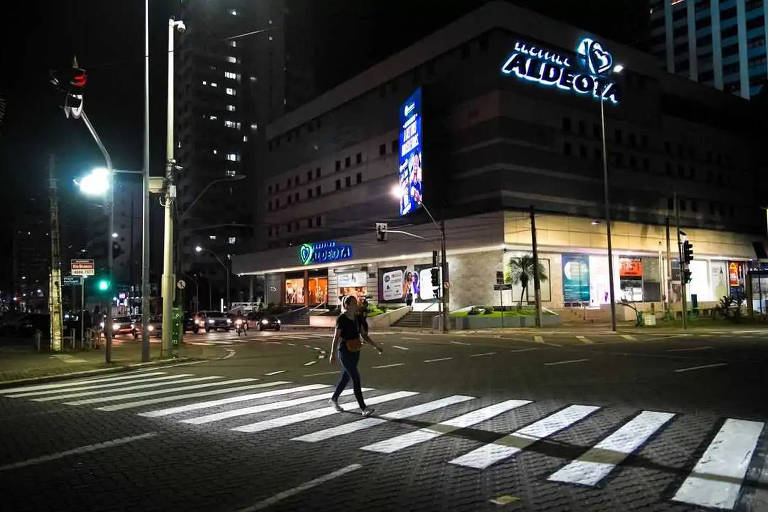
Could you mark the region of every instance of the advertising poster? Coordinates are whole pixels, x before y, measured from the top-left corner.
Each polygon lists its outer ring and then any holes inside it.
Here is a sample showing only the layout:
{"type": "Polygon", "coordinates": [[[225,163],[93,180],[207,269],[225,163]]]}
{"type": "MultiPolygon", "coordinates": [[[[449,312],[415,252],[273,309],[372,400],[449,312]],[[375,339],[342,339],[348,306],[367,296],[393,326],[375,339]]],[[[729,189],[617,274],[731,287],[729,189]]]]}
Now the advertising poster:
{"type": "Polygon", "coordinates": [[[435,302],[439,300],[436,292],[431,283],[431,264],[418,264],[384,268],[379,268],[379,302],[403,303],[412,302],[435,302]]]}
{"type": "Polygon", "coordinates": [[[584,302],[588,302],[590,298],[589,259],[589,255],[575,254],[562,254],[563,282],[563,294],[565,303],[584,302]]]}
{"type": "Polygon", "coordinates": [[[729,295],[728,270],[726,261],[713,261],[711,268],[711,279],[715,300],[718,300],[723,297],[729,295]]]}
{"type": "Polygon", "coordinates": [[[403,288],[404,284],[405,266],[399,267],[379,268],[379,302],[404,302],[403,288]]]}
{"type": "Polygon", "coordinates": [[[620,256],[619,261],[619,267],[621,298],[629,302],[638,302],[643,300],[643,270],[642,259],[638,257],[620,256]]]}
{"type": "Polygon", "coordinates": [[[742,262],[733,262],[729,262],[729,280],[730,292],[732,296],[738,293],[744,293],[744,266],[742,262]]]}
{"type": "Polygon", "coordinates": [[[431,269],[433,268],[431,264],[414,265],[414,295],[417,302],[437,302],[439,299],[439,287],[432,287],[431,274],[431,269]]]}
{"type": "Polygon", "coordinates": [[[367,296],[367,276],[366,272],[349,272],[347,273],[338,274],[337,279],[337,283],[340,297],[350,295],[357,297],[358,299],[367,296]]]}
{"type": "Polygon", "coordinates": [[[423,166],[422,155],[421,89],[419,88],[400,106],[399,119],[399,168],[400,204],[399,209],[400,215],[406,215],[413,212],[419,207],[422,200],[422,170],[423,166]]]}

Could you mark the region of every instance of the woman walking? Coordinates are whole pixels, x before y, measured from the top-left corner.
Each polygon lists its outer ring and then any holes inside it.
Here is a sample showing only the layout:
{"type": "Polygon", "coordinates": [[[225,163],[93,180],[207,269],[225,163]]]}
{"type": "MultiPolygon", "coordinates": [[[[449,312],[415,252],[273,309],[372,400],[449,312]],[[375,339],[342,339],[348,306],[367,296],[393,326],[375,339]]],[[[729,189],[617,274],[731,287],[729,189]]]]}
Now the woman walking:
{"type": "Polygon", "coordinates": [[[339,413],[344,410],[338,403],[339,397],[351,378],[353,385],[354,393],[363,416],[367,417],[373,413],[374,409],[366,407],[361,390],[361,381],[358,366],[362,344],[361,337],[368,343],[375,347],[381,355],[383,349],[368,336],[367,322],[362,321],[358,314],[358,306],[357,299],[353,296],[347,296],[342,299],[343,312],[337,319],[329,360],[332,365],[335,361],[338,349],[338,358],[343,368],[341,377],[334,393],[329,402],[339,413]]]}

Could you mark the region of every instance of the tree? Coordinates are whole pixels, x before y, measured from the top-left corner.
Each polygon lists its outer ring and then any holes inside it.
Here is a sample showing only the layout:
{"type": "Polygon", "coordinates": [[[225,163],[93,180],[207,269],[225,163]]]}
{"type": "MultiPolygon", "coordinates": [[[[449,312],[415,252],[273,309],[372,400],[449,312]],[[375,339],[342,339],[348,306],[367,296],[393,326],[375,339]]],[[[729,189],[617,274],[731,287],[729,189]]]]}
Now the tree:
{"type": "MultiPolygon", "coordinates": [[[[534,258],[530,255],[524,255],[519,257],[511,259],[508,265],[509,276],[511,284],[520,284],[522,289],[518,306],[518,309],[522,309],[522,301],[527,292],[528,287],[528,283],[534,279],[534,258]]],[[[544,282],[547,280],[546,271],[543,265],[539,261],[538,268],[538,274],[540,282],[544,282]]]]}

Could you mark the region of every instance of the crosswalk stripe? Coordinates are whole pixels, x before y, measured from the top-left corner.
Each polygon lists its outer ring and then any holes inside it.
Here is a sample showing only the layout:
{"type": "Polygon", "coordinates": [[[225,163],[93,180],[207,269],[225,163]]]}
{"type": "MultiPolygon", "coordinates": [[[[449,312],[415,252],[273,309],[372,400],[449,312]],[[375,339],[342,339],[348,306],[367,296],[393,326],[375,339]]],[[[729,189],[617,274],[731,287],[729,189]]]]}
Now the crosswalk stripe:
{"type": "MultiPolygon", "coordinates": [[[[253,433],[293,424],[301,422],[333,415],[339,413],[329,405],[321,408],[295,414],[258,422],[230,429],[235,431],[253,433]]],[[[366,399],[366,405],[374,405],[419,394],[415,392],[399,391],[366,399]]],[[[341,405],[347,405],[351,403],[349,402],[341,405]]]]}
{"type": "Polygon", "coordinates": [[[593,344],[593,341],[588,338],[585,336],[576,336],[577,339],[582,342],[586,344],[593,344]]]}
{"type": "Polygon", "coordinates": [[[489,419],[508,411],[530,403],[528,400],[509,400],[485,407],[431,426],[362,447],[363,450],[384,453],[391,453],[424,442],[460,429],[465,428],[489,419]]]}
{"type": "Polygon", "coordinates": [[[139,413],[139,416],[150,417],[160,417],[178,413],[191,411],[233,403],[275,396],[306,391],[310,391],[329,387],[329,385],[321,384],[312,384],[291,388],[287,388],[252,394],[240,395],[223,399],[199,402],[182,406],[139,413]]]}
{"type": "Polygon", "coordinates": [[[385,414],[377,418],[367,418],[357,421],[329,428],[294,438],[291,440],[309,442],[317,442],[366,429],[384,423],[388,420],[397,419],[402,419],[423,414],[445,407],[473,399],[474,397],[458,395],[454,395],[448,397],[402,409],[385,414]]]}
{"type": "MultiPolygon", "coordinates": [[[[307,396],[290,400],[275,402],[237,409],[181,420],[182,423],[193,424],[205,424],[230,418],[258,413],[271,410],[282,409],[331,398],[334,393],[322,393],[320,394],[307,396]]],[[[349,389],[342,392],[340,396],[346,396],[352,394],[353,390],[349,389]]],[[[362,391],[369,391],[373,388],[362,388],[362,391]]]]}
{"type": "Polygon", "coordinates": [[[541,343],[545,342],[543,337],[539,335],[535,335],[534,338],[534,342],[541,343]]]}
{"type": "Polygon", "coordinates": [[[123,375],[116,377],[101,378],[81,380],[71,381],[60,383],[37,385],[25,386],[10,388],[0,389],[0,393],[4,394],[15,393],[48,389],[52,389],[64,387],[71,387],[77,385],[91,384],[104,382],[119,381],[141,377],[145,377],[165,374],[165,372],[153,372],[141,373],[135,372],[128,375],[123,375]]]}
{"type": "Polygon", "coordinates": [[[222,378],[219,376],[207,376],[205,377],[200,377],[181,379],[176,379],[172,381],[155,382],[150,384],[132,385],[127,387],[121,388],[100,389],[91,391],[86,391],[75,393],[71,393],[62,395],[48,396],[36,398],[32,398],[33,401],[40,402],[77,398],[102,394],[136,390],[137,389],[144,389],[161,387],[163,386],[194,382],[222,378]]]}
{"type": "Polygon", "coordinates": [[[98,407],[97,410],[106,411],[113,411],[140,407],[173,401],[177,401],[192,398],[196,398],[223,394],[275,386],[290,383],[287,381],[275,381],[264,383],[214,390],[162,397],[144,400],[98,407]]]}
{"type": "Polygon", "coordinates": [[[515,455],[535,442],[554,434],[580,420],[599,409],[597,406],[573,405],[568,407],[486,445],[471,451],[448,462],[457,465],[479,469],[484,469],[495,463],[515,455]]]}
{"type": "Polygon", "coordinates": [[[615,432],[587,451],[575,460],[551,475],[547,480],[595,486],[629,455],[639,448],[652,435],[674,417],[674,413],[643,411],[625,424],[615,432]]]}
{"type": "Polygon", "coordinates": [[[621,337],[627,340],[631,341],[635,341],[636,339],[635,337],[631,335],[628,335],[624,334],[626,335],[621,335],[621,337]]]}
{"type": "Polygon", "coordinates": [[[143,379],[128,380],[115,383],[109,383],[83,386],[67,387],[38,391],[9,395],[10,398],[20,398],[24,397],[48,395],[59,394],[97,389],[113,388],[132,384],[154,382],[178,379],[182,377],[190,377],[194,374],[179,374],[143,379]]]}
{"type": "Polygon", "coordinates": [[[212,387],[219,386],[236,384],[248,382],[252,382],[257,379],[247,378],[241,379],[227,380],[197,384],[179,387],[165,388],[156,390],[112,395],[101,397],[91,398],[70,402],[65,402],[66,405],[81,405],[99,403],[122,400],[133,398],[139,398],[149,396],[179,392],[212,387]]]}
{"type": "Polygon", "coordinates": [[[728,418],[725,422],[693,469],[676,493],[672,500],[705,507],[724,509],[733,509],[739,494],[740,489],[758,440],[765,423],[728,418]]]}

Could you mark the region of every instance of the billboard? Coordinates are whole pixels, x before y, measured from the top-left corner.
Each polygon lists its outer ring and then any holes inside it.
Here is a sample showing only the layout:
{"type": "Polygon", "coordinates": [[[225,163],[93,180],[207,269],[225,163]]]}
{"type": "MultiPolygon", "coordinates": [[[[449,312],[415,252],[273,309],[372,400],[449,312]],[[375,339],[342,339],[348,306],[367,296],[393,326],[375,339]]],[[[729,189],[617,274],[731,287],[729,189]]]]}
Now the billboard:
{"type": "Polygon", "coordinates": [[[562,254],[563,288],[564,303],[583,302],[588,302],[590,298],[589,259],[589,255],[579,254],[562,254]]]}
{"type": "Polygon", "coordinates": [[[400,215],[406,215],[414,211],[420,206],[422,199],[422,170],[423,166],[422,155],[422,106],[421,89],[419,88],[400,106],[399,117],[399,168],[400,204],[399,209],[400,215]]]}

